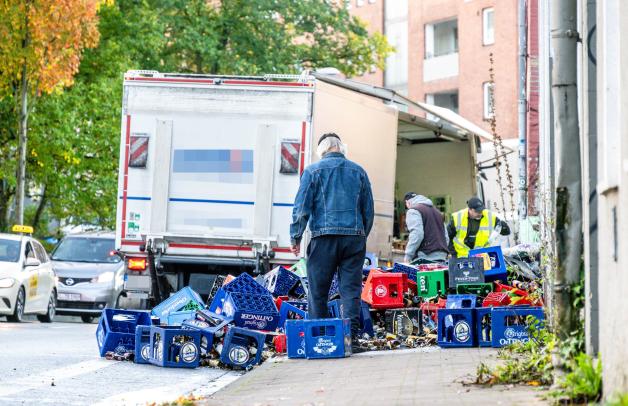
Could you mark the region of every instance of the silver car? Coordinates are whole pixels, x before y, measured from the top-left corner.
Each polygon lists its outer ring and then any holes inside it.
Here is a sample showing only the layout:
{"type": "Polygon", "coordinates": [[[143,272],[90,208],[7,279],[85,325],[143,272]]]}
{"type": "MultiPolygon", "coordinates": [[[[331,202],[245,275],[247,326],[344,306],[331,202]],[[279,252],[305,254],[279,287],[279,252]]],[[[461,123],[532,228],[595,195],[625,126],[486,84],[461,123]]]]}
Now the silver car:
{"type": "Polygon", "coordinates": [[[111,233],[94,232],[70,235],[63,238],[53,251],[51,256],[53,267],[58,277],[57,314],[81,316],[82,320],[87,323],[92,322],[95,317],[99,317],[102,310],[106,307],[118,307],[124,283],[124,263],[115,252],[115,236],[111,233]]]}

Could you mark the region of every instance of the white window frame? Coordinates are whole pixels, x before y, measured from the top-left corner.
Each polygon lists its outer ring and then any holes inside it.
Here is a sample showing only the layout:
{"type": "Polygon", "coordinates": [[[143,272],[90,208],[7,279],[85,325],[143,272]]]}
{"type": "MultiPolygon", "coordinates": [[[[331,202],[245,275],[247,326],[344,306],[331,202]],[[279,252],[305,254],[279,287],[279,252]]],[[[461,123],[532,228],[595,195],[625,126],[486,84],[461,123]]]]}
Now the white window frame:
{"type": "Polygon", "coordinates": [[[363,6],[365,4],[364,1],[365,0],[356,0],[356,6],[359,7],[363,6]]]}
{"type": "Polygon", "coordinates": [[[495,43],[495,13],[493,7],[489,7],[482,10],[483,30],[483,45],[491,45],[495,43]],[[489,30],[488,22],[489,20],[487,15],[492,14],[492,26],[489,30]]]}
{"type": "Polygon", "coordinates": [[[376,1],[377,0],[368,0],[369,4],[374,4],[376,1]]]}
{"type": "Polygon", "coordinates": [[[483,92],[483,118],[488,121],[494,117],[494,105],[491,105],[490,101],[491,99],[491,86],[493,89],[493,100],[495,99],[494,88],[494,83],[488,82],[484,82],[482,86],[483,92]]]}

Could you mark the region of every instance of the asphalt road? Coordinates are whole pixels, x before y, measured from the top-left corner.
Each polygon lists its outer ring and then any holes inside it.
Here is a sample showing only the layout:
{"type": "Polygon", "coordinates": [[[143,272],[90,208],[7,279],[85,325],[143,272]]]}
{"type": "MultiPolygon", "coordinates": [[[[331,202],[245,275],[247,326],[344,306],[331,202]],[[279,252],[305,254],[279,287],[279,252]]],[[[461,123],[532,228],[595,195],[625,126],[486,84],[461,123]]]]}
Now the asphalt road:
{"type": "Polygon", "coordinates": [[[115,405],[119,404],[130,405],[167,402],[186,395],[208,396],[237,379],[238,373],[205,367],[194,369],[171,369],[125,362],[111,361],[99,357],[95,334],[97,323],[85,324],[77,318],[58,316],[53,324],[39,323],[34,317],[22,323],[9,323],[0,317],[0,404],[40,405],[44,404],[61,405],[115,405]]]}

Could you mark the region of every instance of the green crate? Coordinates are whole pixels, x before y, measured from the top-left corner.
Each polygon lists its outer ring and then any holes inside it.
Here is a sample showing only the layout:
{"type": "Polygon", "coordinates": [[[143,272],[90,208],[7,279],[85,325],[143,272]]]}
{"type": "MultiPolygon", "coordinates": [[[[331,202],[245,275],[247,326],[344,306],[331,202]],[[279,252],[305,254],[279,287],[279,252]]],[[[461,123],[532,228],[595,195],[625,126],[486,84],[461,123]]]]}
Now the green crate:
{"type": "Polygon", "coordinates": [[[441,294],[446,294],[445,275],[445,269],[440,271],[431,271],[417,272],[417,288],[419,297],[428,298],[435,297],[441,294]]]}
{"type": "Polygon", "coordinates": [[[493,291],[493,283],[477,283],[475,284],[461,284],[457,285],[456,290],[456,294],[474,294],[481,297],[486,297],[489,293],[493,291]]]}

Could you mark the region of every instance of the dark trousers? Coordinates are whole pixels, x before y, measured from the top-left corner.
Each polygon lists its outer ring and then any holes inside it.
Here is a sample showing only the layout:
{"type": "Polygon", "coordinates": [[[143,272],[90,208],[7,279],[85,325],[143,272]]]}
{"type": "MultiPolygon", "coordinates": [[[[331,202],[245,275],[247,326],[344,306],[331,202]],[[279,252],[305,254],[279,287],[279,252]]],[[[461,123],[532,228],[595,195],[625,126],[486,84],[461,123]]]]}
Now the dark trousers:
{"type": "Polygon", "coordinates": [[[334,274],[338,271],[340,297],[343,310],[343,317],[351,319],[352,334],[356,335],[359,331],[359,319],[362,282],[362,271],[366,250],[366,240],[365,236],[340,235],[324,235],[312,239],[307,249],[307,272],[309,289],[308,304],[308,317],[312,319],[329,318],[328,303],[328,295],[334,274]]]}

